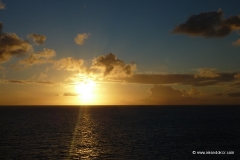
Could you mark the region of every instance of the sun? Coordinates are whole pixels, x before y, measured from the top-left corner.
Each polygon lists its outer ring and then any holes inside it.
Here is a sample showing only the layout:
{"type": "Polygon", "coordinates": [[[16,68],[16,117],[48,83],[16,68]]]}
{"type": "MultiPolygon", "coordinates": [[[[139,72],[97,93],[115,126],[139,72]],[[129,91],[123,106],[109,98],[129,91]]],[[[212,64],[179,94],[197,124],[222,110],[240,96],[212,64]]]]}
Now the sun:
{"type": "Polygon", "coordinates": [[[81,104],[92,104],[94,103],[94,99],[95,97],[94,92],[96,84],[93,80],[89,79],[87,79],[80,83],[77,83],[75,86],[76,93],[79,95],[81,102],[81,104]]]}

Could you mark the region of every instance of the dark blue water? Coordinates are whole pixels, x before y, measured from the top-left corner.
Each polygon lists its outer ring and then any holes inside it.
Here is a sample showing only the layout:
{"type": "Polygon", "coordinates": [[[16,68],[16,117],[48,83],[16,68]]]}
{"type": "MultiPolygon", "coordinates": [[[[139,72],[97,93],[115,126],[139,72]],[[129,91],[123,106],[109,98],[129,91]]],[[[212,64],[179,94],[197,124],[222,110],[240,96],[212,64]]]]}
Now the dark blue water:
{"type": "Polygon", "coordinates": [[[240,155],[240,115],[240,106],[106,106],[85,106],[77,107],[70,106],[54,107],[46,106],[22,107],[0,107],[0,159],[105,159],[204,159],[208,158],[217,159],[232,159],[240,155]],[[234,151],[234,154],[208,155],[192,154],[193,151],[234,151]]]}

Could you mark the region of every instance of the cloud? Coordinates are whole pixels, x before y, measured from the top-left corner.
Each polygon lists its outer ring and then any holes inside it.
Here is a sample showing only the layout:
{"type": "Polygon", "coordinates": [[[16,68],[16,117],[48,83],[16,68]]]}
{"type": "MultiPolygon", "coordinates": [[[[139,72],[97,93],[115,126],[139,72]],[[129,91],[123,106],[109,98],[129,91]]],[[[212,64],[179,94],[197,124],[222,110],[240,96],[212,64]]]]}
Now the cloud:
{"type": "Polygon", "coordinates": [[[236,73],[217,73],[220,75],[217,77],[201,77],[195,78],[195,75],[193,74],[135,74],[130,77],[118,78],[118,80],[123,81],[127,83],[146,84],[178,84],[185,85],[198,86],[202,86],[217,85],[223,83],[232,82],[236,81],[236,77],[235,79],[234,76],[236,73]]]}
{"type": "Polygon", "coordinates": [[[110,53],[108,54],[99,56],[99,57],[93,59],[92,62],[91,66],[89,67],[84,66],[84,60],[71,57],[63,58],[54,62],[54,66],[57,70],[74,71],[78,71],[78,73],[81,73],[93,78],[113,77],[117,78],[118,77],[131,77],[136,69],[136,64],[132,63],[128,64],[126,64],[121,60],[117,59],[117,58],[114,54],[110,53]]]}
{"type": "Polygon", "coordinates": [[[136,69],[136,64],[132,63],[128,64],[125,64],[124,61],[117,59],[117,58],[114,54],[110,53],[109,54],[103,55],[96,58],[92,61],[92,65],[90,69],[90,72],[95,73],[99,73],[103,75],[105,78],[105,76],[112,77],[127,77],[132,76],[134,72],[136,69]]]}
{"type": "Polygon", "coordinates": [[[199,90],[195,88],[192,88],[188,91],[183,90],[182,93],[183,93],[182,96],[185,97],[198,97],[196,96],[200,95],[200,91],[199,90]]]}
{"type": "Polygon", "coordinates": [[[2,35],[3,24],[0,22],[0,35],[2,35]]]}
{"type": "Polygon", "coordinates": [[[28,38],[33,40],[35,44],[39,45],[43,44],[46,40],[46,36],[37,34],[30,34],[29,33],[28,38]]]}
{"type": "Polygon", "coordinates": [[[51,85],[56,84],[56,83],[49,81],[34,81],[36,82],[32,82],[36,84],[40,84],[51,85]]]}
{"type": "Polygon", "coordinates": [[[74,40],[76,44],[83,45],[83,44],[86,38],[87,39],[90,35],[91,34],[84,33],[82,34],[78,34],[76,38],[74,40]]]}
{"type": "Polygon", "coordinates": [[[199,99],[193,98],[192,94],[193,92],[195,96],[196,90],[198,94],[198,92],[197,89],[192,89],[189,91],[182,91],[174,89],[170,86],[159,85],[155,85],[149,89],[150,94],[144,101],[149,104],[171,104],[169,105],[178,104],[190,104],[199,103],[199,99]],[[187,93],[191,94],[191,96],[189,95],[187,95],[189,96],[183,95],[187,93]]]}
{"type": "Polygon", "coordinates": [[[234,78],[240,79],[240,74],[236,74],[235,76],[234,74],[234,78]]]}
{"type": "Polygon", "coordinates": [[[3,4],[1,0],[0,1],[0,9],[5,9],[5,5],[3,4]]]}
{"type": "Polygon", "coordinates": [[[215,96],[223,96],[223,94],[222,93],[219,93],[215,94],[215,96]]]}
{"type": "Polygon", "coordinates": [[[232,45],[239,46],[240,44],[240,39],[238,39],[238,40],[232,43],[232,45]]]}
{"type": "Polygon", "coordinates": [[[232,93],[229,93],[228,96],[231,97],[240,97],[240,92],[236,92],[232,93]]]}
{"type": "Polygon", "coordinates": [[[31,80],[10,80],[12,79],[8,80],[4,79],[0,79],[0,83],[7,84],[39,84],[52,85],[57,84],[57,83],[49,81],[39,81],[35,80],[37,81],[31,80]]]}
{"type": "Polygon", "coordinates": [[[176,90],[175,91],[172,87],[168,86],[158,85],[154,85],[154,86],[150,88],[150,97],[160,98],[158,97],[164,98],[168,97],[173,98],[173,97],[175,98],[182,97],[182,93],[180,91],[176,90]]]}
{"type": "Polygon", "coordinates": [[[209,78],[215,78],[220,76],[217,72],[216,74],[216,69],[212,68],[199,68],[198,71],[199,73],[194,76],[196,78],[202,77],[209,78]]]}
{"type": "Polygon", "coordinates": [[[45,47],[43,52],[34,53],[30,54],[30,56],[26,59],[22,60],[18,62],[18,65],[23,65],[27,67],[30,66],[38,64],[48,63],[52,62],[51,58],[55,56],[56,56],[56,52],[54,50],[50,49],[47,49],[45,47]]]}
{"type": "Polygon", "coordinates": [[[31,46],[28,42],[21,39],[14,33],[2,33],[2,30],[3,26],[1,22],[0,23],[0,58],[0,63],[3,63],[10,60],[11,57],[14,56],[23,55],[30,51],[31,47],[31,46]]]}
{"type": "Polygon", "coordinates": [[[67,92],[68,93],[64,93],[63,96],[78,96],[78,94],[77,93],[67,92]]]}
{"type": "Polygon", "coordinates": [[[240,88],[240,83],[238,82],[236,83],[230,84],[230,87],[236,88],[240,88]]]}
{"type": "Polygon", "coordinates": [[[46,79],[47,78],[47,74],[41,73],[38,78],[41,79],[46,79]]]}
{"type": "Polygon", "coordinates": [[[186,22],[179,25],[172,31],[172,33],[176,33],[187,34],[193,36],[213,37],[223,37],[228,35],[232,32],[240,29],[240,16],[232,16],[228,18],[224,19],[223,11],[220,9],[217,11],[207,12],[203,12],[197,15],[194,15],[190,16],[186,22]]]}
{"type": "Polygon", "coordinates": [[[83,66],[84,60],[80,59],[78,59],[71,57],[66,57],[68,58],[63,58],[54,62],[55,69],[56,67],[59,70],[74,71],[79,71],[83,70],[83,66]]]}

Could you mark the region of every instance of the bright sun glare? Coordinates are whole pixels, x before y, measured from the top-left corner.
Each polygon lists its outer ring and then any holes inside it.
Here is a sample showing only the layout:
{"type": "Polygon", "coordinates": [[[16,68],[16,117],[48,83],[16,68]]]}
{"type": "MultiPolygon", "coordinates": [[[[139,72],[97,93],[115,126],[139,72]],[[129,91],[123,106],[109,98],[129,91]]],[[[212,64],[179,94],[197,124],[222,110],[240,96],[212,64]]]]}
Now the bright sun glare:
{"type": "Polygon", "coordinates": [[[80,98],[82,104],[92,104],[94,100],[94,92],[93,94],[96,84],[93,80],[87,79],[89,80],[86,80],[82,82],[75,85],[75,89],[80,98]]]}

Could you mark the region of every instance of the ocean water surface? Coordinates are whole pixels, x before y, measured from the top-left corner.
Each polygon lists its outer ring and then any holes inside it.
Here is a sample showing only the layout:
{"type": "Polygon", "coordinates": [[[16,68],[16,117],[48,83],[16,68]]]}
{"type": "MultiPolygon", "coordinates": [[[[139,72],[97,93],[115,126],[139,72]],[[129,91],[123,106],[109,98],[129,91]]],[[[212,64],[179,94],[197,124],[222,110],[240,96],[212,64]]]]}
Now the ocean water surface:
{"type": "Polygon", "coordinates": [[[240,156],[240,130],[239,126],[240,120],[240,110],[239,106],[27,106],[19,106],[13,107],[0,107],[0,159],[105,159],[197,159],[204,159],[210,156],[213,159],[231,159],[240,156]],[[212,155],[201,154],[200,151],[211,151],[212,155]],[[214,151],[226,151],[219,154],[214,151]],[[235,154],[226,154],[228,152],[235,154]]]}

